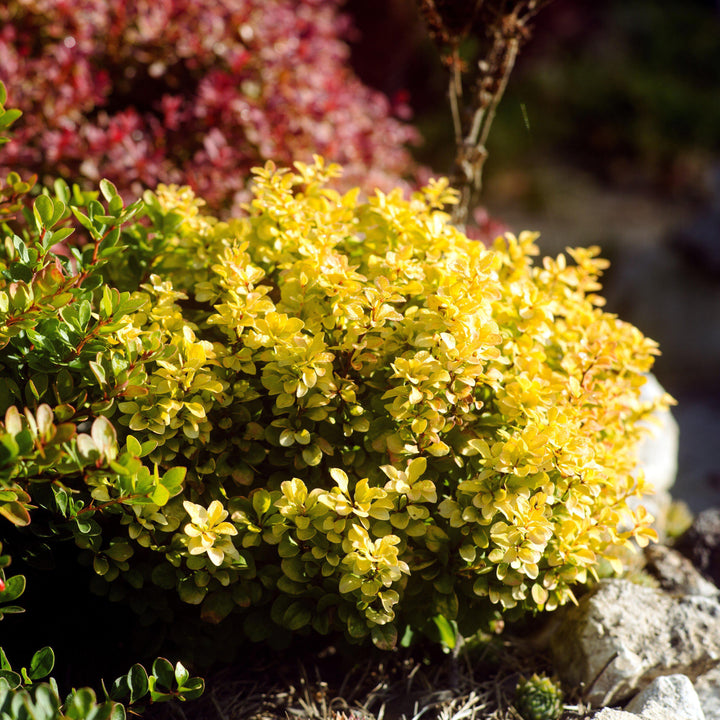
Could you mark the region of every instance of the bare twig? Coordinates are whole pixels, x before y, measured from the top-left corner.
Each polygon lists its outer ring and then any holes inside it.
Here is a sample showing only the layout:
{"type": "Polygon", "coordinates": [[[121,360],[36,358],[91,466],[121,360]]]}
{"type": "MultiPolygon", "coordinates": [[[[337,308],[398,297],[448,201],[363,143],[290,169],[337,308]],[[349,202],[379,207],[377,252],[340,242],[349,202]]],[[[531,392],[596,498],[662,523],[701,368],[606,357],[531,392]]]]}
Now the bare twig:
{"type": "Polygon", "coordinates": [[[449,72],[448,93],[457,150],[452,183],[460,191],[460,201],[453,210],[453,223],[463,229],[482,189],[483,168],[488,154],[486,145],[498,106],[504,94],[521,46],[529,37],[529,24],[539,11],[553,0],[477,0],[469,10],[467,0],[417,0],[428,27],[431,36],[440,49],[442,59],[449,72]],[[463,41],[472,35],[479,43],[478,57],[473,64],[466,64],[461,52],[463,41]]]}

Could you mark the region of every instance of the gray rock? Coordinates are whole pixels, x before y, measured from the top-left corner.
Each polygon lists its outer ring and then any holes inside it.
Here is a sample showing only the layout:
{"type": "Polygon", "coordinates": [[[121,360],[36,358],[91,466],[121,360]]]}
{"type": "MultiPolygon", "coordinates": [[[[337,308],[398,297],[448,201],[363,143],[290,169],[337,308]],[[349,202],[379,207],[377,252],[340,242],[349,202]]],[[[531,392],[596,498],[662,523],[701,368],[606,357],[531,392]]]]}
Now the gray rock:
{"type": "Polygon", "coordinates": [[[646,568],[659,582],[661,588],[665,591],[673,594],[698,595],[709,597],[717,597],[720,593],[718,587],[703,577],[690,560],[676,550],[663,545],[651,544],[645,548],[646,568]]]}
{"type": "Polygon", "coordinates": [[[625,710],[636,714],[647,720],[706,720],[698,695],[689,678],[682,674],[672,674],[658,677],[626,705],[625,710]]]}
{"type": "Polygon", "coordinates": [[[639,720],[640,716],[636,715],[636,714],[621,710],[609,708],[604,708],[590,715],[586,716],[586,720],[639,720]]]}
{"type": "MultiPolygon", "coordinates": [[[[640,442],[637,449],[637,466],[644,474],[653,489],[652,493],[630,502],[632,506],[642,505],[656,518],[654,526],[662,539],[665,535],[665,518],[672,499],[668,490],[675,484],[678,462],[679,434],[678,425],[669,409],[655,412],[650,421],[645,423],[648,433],[640,442]]],[[[651,402],[661,398],[667,393],[653,374],[648,373],[646,382],[641,391],[641,401],[651,402]]]]}
{"type": "Polygon", "coordinates": [[[720,603],[717,599],[699,596],[673,596],[656,589],[637,585],[625,580],[602,580],[595,590],[582,598],[578,606],[566,609],[550,644],[555,666],[563,681],[573,687],[583,688],[583,699],[596,707],[622,703],[651,683],[658,676],[678,673],[685,674],[692,680],[720,663],[720,603]]]}
{"type": "Polygon", "coordinates": [[[707,720],[720,720],[720,666],[717,666],[697,679],[694,684],[703,711],[707,720]]]}

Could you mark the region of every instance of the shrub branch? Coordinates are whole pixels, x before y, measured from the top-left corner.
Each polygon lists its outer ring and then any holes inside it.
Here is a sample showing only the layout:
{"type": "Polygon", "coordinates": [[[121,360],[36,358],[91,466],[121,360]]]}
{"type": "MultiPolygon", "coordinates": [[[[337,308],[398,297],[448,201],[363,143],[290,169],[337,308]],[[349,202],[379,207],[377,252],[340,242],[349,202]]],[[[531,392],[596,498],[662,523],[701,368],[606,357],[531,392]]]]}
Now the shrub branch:
{"type": "Polygon", "coordinates": [[[457,151],[451,182],[461,193],[460,201],[453,209],[452,220],[457,227],[464,228],[469,214],[476,203],[481,192],[483,169],[488,154],[486,144],[497,109],[505,91],[521,47],[530,37],[530,23],[540,9],[553,0],[477,0],[470,9],[467,2],[459,0],[417,0],[432,38],[438,47],[443,63],[449,71],[448,92],[457,151]],[[471,37],[479,42],[479,48],[472,63],[463,57],[463,51],[471,37]],[[473,88],[466,92],[463,86],[473,88]]]}

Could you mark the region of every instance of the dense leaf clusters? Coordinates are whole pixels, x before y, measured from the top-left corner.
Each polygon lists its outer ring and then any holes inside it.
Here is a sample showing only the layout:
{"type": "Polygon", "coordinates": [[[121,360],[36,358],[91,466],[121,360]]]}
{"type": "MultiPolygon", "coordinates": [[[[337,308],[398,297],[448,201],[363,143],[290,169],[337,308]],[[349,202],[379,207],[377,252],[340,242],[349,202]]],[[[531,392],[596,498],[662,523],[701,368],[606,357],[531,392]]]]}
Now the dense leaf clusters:
{"type": "Polygon", "coordinates": [[[204,213],[189,189],[162,187],[127,209],[108,181],[93,195],[57,183],[55,197],[43,193],[20,221],[5,224],[0,274],[0,413],[0,512],[20,527],[35,528],[34,507],[43,508],[53,533],[70,535],[92,556],[95,573],[123,587],[174,592],[212,622],[242,612],[247,635],[260,640],[279,626],[287,630],[345,631],[349,637],[392,647],[402,624],[418,627],[437,615],[472,629],[494,612],[553,609],[573,598],[572,585],[586,582],[606,560],[618,571],[628,544],[652,537],[649,517],[626,502],[646,489],[635,467],[634,449],[652,405],[640,402],[639,391],[657,348],[636,329],[602,310],[597,278],[604,265],[593,248],[533,264],[533,234],[505,235],[489,250],[452,227],[441,208],[456,197],[441,180],[404,200],[399,190],[365,200],[327,188],[339,170],[316,159],[313,165],[296,164],[294,173],[269,164],[255,171],[254,196],[245,216],[222,222],[204,213]],[[66,257],[53,252],[53,241],[65,235],[73,216],[87,240],[66,257]]]}
{"type": "Polygon", "coordinates": [[[247,199],[246,184],[250,168],[271,159],[288,164],[297,158],[308,162],[316,151],[346,165],[344,188],[360,185],[370,193],[376,186],[388,190],[417,172],[404,145],[416,139],[415,131],[392,116],[394,112],[385,96],[364,86],[348,66],[348,48],[342,39],[348,32],[347,18],[338,13],[339,0],[226,0],[135,0],[119,4],[88,0],[81,3],[52,0],[10,0],[0,5],[0,77],[13,79],[12,102],[26,114],[5,154],[4,170],[27,171],[54,179],[58,175],[94,186],[101,177],[112,179],[124,197],[135,197],[158,182],[190,184],[218,212],[247,199]]]}

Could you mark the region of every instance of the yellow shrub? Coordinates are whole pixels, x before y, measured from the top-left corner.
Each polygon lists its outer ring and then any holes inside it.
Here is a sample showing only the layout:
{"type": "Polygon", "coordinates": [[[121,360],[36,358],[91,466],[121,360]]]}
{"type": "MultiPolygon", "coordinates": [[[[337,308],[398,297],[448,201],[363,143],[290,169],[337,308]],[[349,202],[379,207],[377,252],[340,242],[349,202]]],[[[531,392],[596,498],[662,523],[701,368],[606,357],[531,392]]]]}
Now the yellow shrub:
{"type": "MultiPolygon", "coordinates": [[[[572,585],[587,582],[602,558],[618,569],[628,544],[653,537],[647,514],[629,509],[628,499],[647,491],[635,467],[635,447],[652,406],[639,400],[640,388],[657,352],[655,343],[602,309],[598,278],[605,265],[593,247],[533,264],[535,234],[505,235],[489,250],[452,227],[442,207],[456,198],[441,179],[406,201],[398,191],[359,203],[357,193],[339,194],[324,185],[339,169],[317,160],[316,165],[297,164],[294,172],[268,165],[256,172],[254,196],[246,217],[225,224],[205,215],[187,189],[163,188],[145,198],[152,227],[125,231],[154,238],[159,251],[146,260],[147,279],[131,297],[134,308],[116,330],[101,361],[115,400],[103,413],[113,419],[127,457],[146,457],[164,472],[177,465],[186,468],[185,480],[164,493],[157,469],[144,504],[133,504],[110,469],[83,476],[92,496],[121,518],[130,535],[106,540],[132,544],[131,552],[150,560],[139,580],[132,558],[95,563],[100,574],[134,572],[135,582],[177,587],[183,601],[206,604],[203,616],[217,621],[234,610],[247,613],[247,633],[257,638],[270,631],[263,617],[291,630],[343,628],[354,639],[369,635],[382,647],[394,645],[398,621],[417,624],[438,613],[472,626],[489,611],[551,610],[573,598],[572,585]]],[[[122,277],[133,247],[114,261],[109,277],[122,277]]],[[[96,557],[107,558],[105,540],[89,544],[96,557]]]]}

